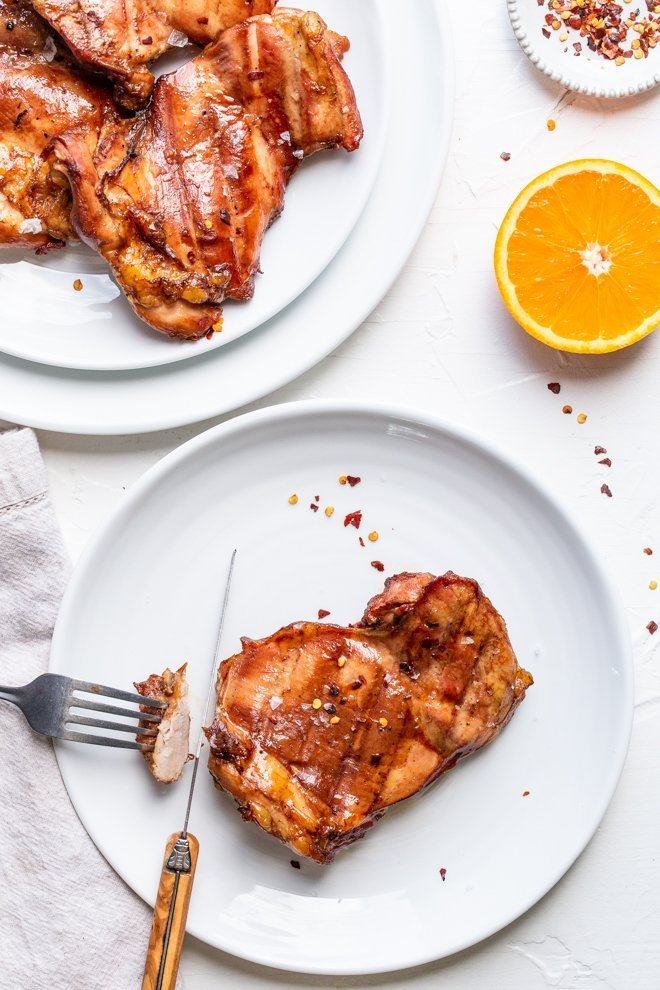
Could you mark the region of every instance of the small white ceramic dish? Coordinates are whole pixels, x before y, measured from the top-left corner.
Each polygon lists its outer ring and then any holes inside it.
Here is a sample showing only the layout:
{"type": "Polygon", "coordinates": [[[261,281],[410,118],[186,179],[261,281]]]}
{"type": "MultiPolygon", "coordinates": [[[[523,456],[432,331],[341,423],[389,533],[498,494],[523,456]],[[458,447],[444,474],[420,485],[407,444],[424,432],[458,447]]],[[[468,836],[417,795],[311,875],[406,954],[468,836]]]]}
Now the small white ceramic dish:
{"type": "MultiPolygon", "coordinates": [[[[595,97],[616,98],[631,96],[647,91],[660,83],[660,45],[650,52],[648,58],[628,59],[621,67],[590,51],[584,38],[574,31],[568,31],[568,38],[563,43],[559,41],[559,32],[552,30],[549,38],[543,37],[542,28],[547,26],[544,19],[549,10],[546,5],[540,7],[536,0],[507,0],[507,5],[514,33],[522,49],[536,67],[563,87],[595,97]],[[573,42],[581,42],[582,52],[577,57],[573,48],[573,42]]],[[[640,9],[646,11],[646,4],[640,3],[640,9]]]]}
{"type": "MultiPolygon", "coordinates": [[[[490,445],[446,423],[409,411],[347,403],[295,403],[262,410],[227,422],[178,448],[140,479],[80,562],[65,596],[53,641],[51,670],[121,686],[187,659],[196,727],[203,708],[228,557],[235,545],[238,555],[223,645],[225,656],[239,648],[239,635],[261,637],[294,620],[315,617],[319,608],[331,610],[329,621],[354,622],[387,575],[403,570],[454,571],[476,577],[506,619],[515,652],[536,681],[508,727],[491,745],[453,770],[424,794],[390,811],[370,833],[323,868],[303,860],[300,871],[290,868],[291,852],[275,839],[242,821],[232,800],[216,791],[206,771],[199,778],[190,826],[202,843],[188,930],[209,944],[250,960],[288,970],[335,974],[369,973],[408,967],[453,953],[489,936],[522,914],[558,881],[590,839],[607,807],[622,768],[632,717],[632,668],[627,624],[592,552],[564,513],[533,480],[490,445]],[[363,510],[363,531],[378,530],[381,539],[361,549],[355,529],[341,525],[347,511],[363,510]],[[317,493],[322,507],[335,505],[333,518],[308,508],[317,493]],[[339,474],[361,475],[357,488],[338,485],[339,474]],[[373,558],[385,563],[384,575],[369,566],[373,558]],[[294,490],[300,497],[296,507],[287,502],[294,490]]],[[[101,852],[141,897],[154,902],[164,838],[182,822],[190,769],[179,786],[156,786],[139,754],[70,744],[57,746],[58,761],[75,808],[101,852]]]]}
{"type": "MultiPolygon", "coordinates": [[[[349,155],[342,151],[321,153],[303,163],[288,185],[283,213],[266,234],[261,250],[261,274],[257,276],[254,297],[246,303],[226,303],[222,333],[196,342],[171,340],[146,325],[133,312],[102,258],[80,243],[38,258],[33,252],[3,251],[0,257],[0,292],[3,302],[3,317],[0,323],[0,351],[33,362],[66,368],[105,372],[145,368],[182,362],[222,347],[268,321],[304,291],[336,255],[360,217],[380,167],[391,104],[392,59],[387,57],[382,0],[320,0],[314,5],[331,27],[350,36],[351,48],[343,60],[354,87],[366,134],[359,151],[349,155]],[[73,282],[79,277],[84,289],[75,292],[73,282]]],[[[194,56],[194,48],[167,57],[168,71],[194,56]]]]}

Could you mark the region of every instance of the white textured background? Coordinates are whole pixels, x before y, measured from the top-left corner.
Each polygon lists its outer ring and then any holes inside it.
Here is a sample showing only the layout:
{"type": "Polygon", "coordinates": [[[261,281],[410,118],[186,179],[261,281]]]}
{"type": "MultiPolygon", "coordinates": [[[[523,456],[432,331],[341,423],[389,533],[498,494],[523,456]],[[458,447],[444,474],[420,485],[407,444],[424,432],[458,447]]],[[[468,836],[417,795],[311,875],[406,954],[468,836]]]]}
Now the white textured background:
{"type": "MultiPolygon", "coordinates": [[[[183,965],[187,988],[364,987],[523,990],[551,987],[572,990],[656,990],[660,984],[660,869],[657,859],[660,825],[660,631],[652,638],[644,627],[654,617],[660,624],[660,591],[648,590],[649,580],[660,577],[660,334],[620,354],[591,359],[555,353],[527,337],[512,323],[501,305],[490,264],[494,239],[503,212],[524,183],[543,170],[571,158],[600,156],[620,159],[660,183],[660,91],[633,101],[595,104],[562,91],[528,65],[511,34],[504,0],[454,0],[452,17],[457,49],[457,107],[451,153],[437,202],[419,243],[396,285],[357,333],[318,367],[258,405],[301,398],[355,396],[391,399],[418,405],[493,435],[540,475],[570,508],[599,549],[627,607],[636,660],[636,707],[632,746],[620,786],[598,834],[570,872],[541,903],[509,928],[478,947],[437,964],[387,977],[335,979],[289,976],[246,964],[188,940],[183,965]],[[613,467],[598,466],[594,444],[606,446],[613,467]],[[546,390],[550,380],[562,383],[559,397],[546,390]],[[614,494],[610,500],[599,492],[605,480],[614,494]],[[573,405],[573,416],[561,414],[564,402],[573,405]],[[549,116],[558,122],[555,132],[546,131],[549,116]],[[575,422],[578,411],[589,415],[585,425],[575,422]],[[512,153],[508,164],[499,159],[501,151],[512,153]]],[[[164,454],[209,424],[142,437],[101,439],[41,434],[56,506],[71,553],[76,556],[135,479],[164,454]]]]}

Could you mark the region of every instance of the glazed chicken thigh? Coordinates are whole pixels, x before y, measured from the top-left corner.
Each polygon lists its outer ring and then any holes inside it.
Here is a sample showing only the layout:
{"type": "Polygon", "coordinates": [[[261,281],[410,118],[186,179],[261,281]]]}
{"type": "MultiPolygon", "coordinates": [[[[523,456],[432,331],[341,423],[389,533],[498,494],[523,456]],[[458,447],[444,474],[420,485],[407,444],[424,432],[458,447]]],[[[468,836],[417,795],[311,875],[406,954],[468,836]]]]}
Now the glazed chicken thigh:
{"type": "Polygon", "coordinates": [[[105,256],[135,311],[145,322],[167,334],[195,339],[220,326],[222,300],[251,298],[263,234],[282,209],[285,186],[302,159],[323,148],[356,149],[363,133],[353,91],[340,61],[348,46],[347,40],[331,32],[317,14],[281,8],[272,16],[259,16],[223,33],[218,41],[178,70],[159,79],[149,107],[132,120],[106,117],[98,130],[85,126],[61,135],[52,145],[60,167],[70,181],[75,200],[74,223],[81,238],[105,256]]]}
{"type": "Polygon", "coordinates": [[[34,7],[62,37],[78,60],[89,68],[109,76],[115,81],[115,99],[129,109],[137,109],[146,102],[153,88],[154,78],[147,65],[169,48],[184,45],[189,41],[199,45],[205,45],[215,40],[221,32],[251,16],[271,12],[276,0],[161,0],[157,3],[147,0],[75,0],[33,0],[34,7]]]}
{"type": "Polygon", "coordinates": [[[384,592],[370,602],[361,621],[350,629],[311,621],[290,625],[262,641],[243,640],[243,651],[222,663],[218,672],[216,718],[207,733],[210,743],[209,769],[217,785],[235,798],[245,819],[252,820],[300,853],[321,863],[330,862],[337,850],[361,837],[391,805],[407,798],[495,738],[511,718],[533,680],[516,662],[504,621],[475,582],[449,572],[440,578],[429,574],[402,574],[388,580],[384,592]]]}
{"type": "Polygon", "coordinates": [[[101,87],[89,83],[62,58],[48,27],[29,7],[11,1],[0,4],[0,247],[30,247],[41,251],[60,246],[74,235],[71,226],[71,195],[68,181],[44,156],[44,151],[52,138],[72,127],[99,129],[111,103],[101,87]]]}

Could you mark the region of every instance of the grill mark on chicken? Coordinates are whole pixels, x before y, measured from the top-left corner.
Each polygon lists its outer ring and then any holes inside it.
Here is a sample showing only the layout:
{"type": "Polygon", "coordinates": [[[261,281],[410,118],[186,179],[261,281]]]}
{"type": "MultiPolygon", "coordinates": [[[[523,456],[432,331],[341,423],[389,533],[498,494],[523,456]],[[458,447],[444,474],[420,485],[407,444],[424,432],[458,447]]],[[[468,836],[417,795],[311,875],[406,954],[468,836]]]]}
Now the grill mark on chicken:
{"type": "Polygon", "coordinates": [[[507,723],[533,680],[516,662],[503,621],[476,583],[449,573],[443,576],[404,574],[387,581],[383,593],[370,602],[361,621],[349,629],[310,622],[292,625],[261,641],[243,640],[243,651],[219,667],[216,719],[208,732],[210,743],[209,768],[217,784],[235,797],[244,816],[285,841],[298,852],[321,862],[329,862],[339,848],[359,838],[392,805],[416,792],[455,765],[459,759],[489,743],[507,723]],[[310,703],[315,697],[326,703],[330,695],[341,721],[333,725],[324,707],[315,710],[310,703]],[[225,738],[240,740],[241,760],[233,758],[225,738]],[[278,703],[273,709],[267,702],[277,691],[278,703]],[[324,688],[335,682],[339,693],[324,688]],[[337,661],[342,654],[347,660],[341,668],[337,661]]]}

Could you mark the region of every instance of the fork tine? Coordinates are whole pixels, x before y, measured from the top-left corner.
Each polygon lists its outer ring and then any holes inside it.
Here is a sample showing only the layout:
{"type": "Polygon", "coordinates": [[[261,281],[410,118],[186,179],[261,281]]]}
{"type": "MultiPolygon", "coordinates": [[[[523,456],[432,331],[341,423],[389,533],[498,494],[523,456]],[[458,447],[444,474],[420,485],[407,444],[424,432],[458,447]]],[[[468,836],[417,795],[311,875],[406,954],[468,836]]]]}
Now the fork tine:
{"type": "Polygon", "coordinates": [[[156,715],[142,712],[127,708],[96,702],[86,698],[78,698],[74,696],[70,702],[70,708],[83,709],[96,711],[108,714],[114,714],[131,718],[138,718],[144,721],[158,723],[162,720],[162,715],[156,715]]]}
{"type": "Polygon", "coordinates": [[[159,708],[167,708],[167,702],[161,701],[151,698],[146,698],[139,694],[120,690],[95,683],[72,679],[71,684],[73,690],[95,694],[143,705],[147,703],[150,707],[159,708]]]}
{"type": "Polygon", "coordinates": [[[126,731],[138,735],[145,735],[155,737],[157,730],[152,728],[144,728],[133,724],[104,720],[67,713],[64,718],[65,724],[73,723],[87,726],[95,728],[110,729],[117,731],[126,731]]]}
{"type": "Polygon", "coordinates": [[[70,730],[64,730],[58,734],[58,738],[72,741],[118,748],[133,749],[145,752],[153,752],[155,746],[139,743],[134,740],[104,737],[70,730]]]}

